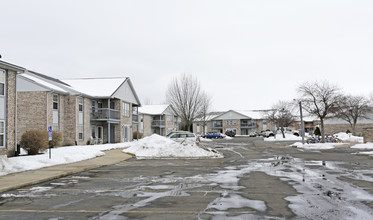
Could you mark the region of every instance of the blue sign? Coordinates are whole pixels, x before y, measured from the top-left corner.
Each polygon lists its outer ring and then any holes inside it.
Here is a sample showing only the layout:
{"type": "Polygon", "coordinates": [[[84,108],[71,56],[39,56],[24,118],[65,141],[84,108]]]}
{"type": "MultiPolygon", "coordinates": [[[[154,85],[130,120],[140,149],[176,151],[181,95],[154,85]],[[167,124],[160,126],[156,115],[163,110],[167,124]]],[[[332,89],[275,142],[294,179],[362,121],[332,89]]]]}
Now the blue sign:
{"type": "Polygon", "coordinates": [[[52,126],[49,126],[48,129],[49,141],[53,140],[52,139],[52,126]]]}

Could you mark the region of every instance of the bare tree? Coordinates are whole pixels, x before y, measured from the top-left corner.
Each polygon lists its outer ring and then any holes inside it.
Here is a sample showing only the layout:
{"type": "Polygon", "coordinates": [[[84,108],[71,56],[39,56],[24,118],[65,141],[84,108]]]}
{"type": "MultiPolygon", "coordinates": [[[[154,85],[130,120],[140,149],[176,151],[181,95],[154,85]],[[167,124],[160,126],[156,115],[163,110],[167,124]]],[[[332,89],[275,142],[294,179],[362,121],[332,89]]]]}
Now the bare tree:
{"type": "Polygon", "coordinates": [[[201,108],[200,117],[202,120],[202,135],[205,135],[206,117],[208,114],[209,116],[211,105],[211,97],[205,93],[204,92],[201,96],[202,101],[201,104],[201,108]]]}
{"type": "Polygon", "coordinates": [[[293,124],[295,120],[295,116],[292,113],[293,105],[289,102],[283,101],[279,101],[278,103],[272,106],[272,110],[267,112],[266,114],[266,118],[270,121],[271,121],[280,128],[283,138],[285,138],[284,127],[288,127],[292,124],[293,124]]]}
{"type": "Polygon", "coordinates": [[[308,113],[317,117],[320,119],[321,133],[322,138],[321,142],[324,143],[325,141],[324,120],[329,117],[334,116],[338,109],[338,102],[340,102],[342,94],[339,87],[330,84],[326,81],[319,82],[318,80],[313,82],[307,82],[300,85],[297,90],[301,96],[300,100],[302,103],[304,108],[308,113]]]}
{"type": "Polygon", "coordinates": [[[170,84],[167,91],[166,96],[167,103],[169,103],[177,116],[179,116],[183,123],[187,128],[187,130],[191,131],[191,126],[195,118],[200,115],[203,110],[204,106],[210,103],[210,99],[201,89],[199,81],[195,78],[190,75],[183,74],[180,78],[174,78],[170,84]]]}
{"type": "Polygon", "coordinates": [[[355,96],[349,95],[343,97],[338,107],[339,107],[337,117],[348,122],[350,125],[352,130],[352,134],[356,136],[356,126],[358,119],[369,119],[370,115],[372,112],[372,108],[370,107],[370,103],[369,99],[363,96],[355,96]]]}

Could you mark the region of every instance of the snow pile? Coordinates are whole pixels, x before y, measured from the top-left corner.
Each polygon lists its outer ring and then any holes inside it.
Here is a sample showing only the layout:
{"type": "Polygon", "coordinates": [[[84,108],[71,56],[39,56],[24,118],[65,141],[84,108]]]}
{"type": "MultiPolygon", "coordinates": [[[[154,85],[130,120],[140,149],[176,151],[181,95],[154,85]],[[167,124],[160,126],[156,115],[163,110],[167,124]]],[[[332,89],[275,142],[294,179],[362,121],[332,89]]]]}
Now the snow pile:
{"type": "Polygon", "coordinates": [[[292,134],[285,134],[285,138],[283,138],[282,133],[281,135],[281,131],[279,134],[278,132],[274,138],[274,136],[266,138],[264,138],[264,141],[297,141],[302,140],[302,137],[300,136],[296,136],[292,134]]]}
{"type": "Polygon", "coordinates": [[[198,146],[193,142],[178,143],[168,138],[154,134],[144,138],[136,142],[133,142],[129,148],[123,150],[124,153],[128,153],[135,154],[139,158],[200,158],[204,158],[208,157],[217,158],[221,158],[222,154],[214,150],[209,148],[205,149],[198,146]]]}
{"type": "Polygon", "coordinates": [[[369,151],[367,152],[358,152],[355,154],[360,155],[364,155],[373,156],[373,151],[369,151]]]}
{"type": "Polygon", "coordinates": [[[5,175],[11,173],[20,172],[30,170],[38,169],[51,166],[76,162],[96,157],[105,155],[104,150],[109,150],[113,149],[126,147],[127,145],[123,143],[117,144],[91,145],[53,148],[51,152],[51,159],[49,159],[49,151],[47,150],[44,154],[29,156],[23,156],[8,158],[5,156],[0,156],[0,176],[5,175]]]}
{"type": "Polygon", "coordinates": [[[333,149],[335,145],[340,145],[342,144],[330,143],[315,143],[309,144],[305,143],[304,146],[301,142],[297,142],[293,144],[290,146],[294,147],[313,150],[318,150],[333,149]]]}
{"type": "MultiPolygon", "coordinates": [[[[351,147],[351,148],[356,149],[373,149],[373,143],[368,143],[364,144],[359,144],[352,146],[351,147]]],[[[370,151],[366,152],[358,152],[354,154],[362,155],[366,155],[373,156],[373,151],[370,151]]]]}
{"type": "Polygon", "coordinates": [[[373,143],[368,143],[364,144],[357,144],[353,146],[351,146],[351,148],[358,149],[373,149],[373,143]]]}
{"type": "Polygon", "coordinates": [[[345,142],[354,142],[363,143],[363,137],[360,137],[354,136],[350,133],[347,133],[342,132],[338,133],[333,135],[333,136],[338,138],[345,142]]]}

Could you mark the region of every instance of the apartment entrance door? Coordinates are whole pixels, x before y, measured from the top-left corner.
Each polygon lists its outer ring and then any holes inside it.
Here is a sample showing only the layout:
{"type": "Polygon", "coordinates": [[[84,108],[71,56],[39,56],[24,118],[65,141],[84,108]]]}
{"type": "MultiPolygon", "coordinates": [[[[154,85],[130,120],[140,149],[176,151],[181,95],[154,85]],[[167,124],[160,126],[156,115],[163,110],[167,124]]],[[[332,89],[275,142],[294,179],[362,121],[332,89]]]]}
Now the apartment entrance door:
{"type": "Polygon", "coordinates": [[[110,125],[110,143],[115,143],[115,125],[110,125]]]}
{"type": "Polygon", "coordinates": [[[126,125],[123,125],[122,128],[122,136],[123,138],[122,142],[129,142],[130,140],[130,126],[126,125]]]}

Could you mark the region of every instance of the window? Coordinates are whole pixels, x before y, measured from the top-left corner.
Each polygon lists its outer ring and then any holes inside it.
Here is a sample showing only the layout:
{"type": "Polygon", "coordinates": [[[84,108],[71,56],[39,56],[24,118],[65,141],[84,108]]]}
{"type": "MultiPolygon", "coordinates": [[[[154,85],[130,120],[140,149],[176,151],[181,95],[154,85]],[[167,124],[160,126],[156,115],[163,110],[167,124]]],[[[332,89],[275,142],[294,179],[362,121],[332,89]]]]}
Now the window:
{"type": "Polygon", "coordinates": [[[79,140],[83,140],[83,125],[79,125],[78,128],[78,132],[79,140]]]}
{"type": "Polygon", "coordinates": [[[6,83],[5,76],[5,71],[0,69],[0,119],[1,119],[5,120],[6,116],[5,115],[6,106],[5,95],[5,81],[6,83]]]}
{"type": "Polygon", "coordinates": [[[79,140],[83,140],[84,138],[83,131],[84,133],[84,118],[83,109],[84,101],[83,97],[78,97],[78,107],[79,111],[78,116],[78,136],[79,140]]]}
{"type": "Polygon", "coordinates": [[[5,72],[4,70],[0,70],[0,95],[3,95],[1,96],[5,95],[5,72]]]}
{"type": "Polygon", "coordinates": [[[127,103],[123,102],[123,116],[128,117],[130,116],[129,112],[130,114],[130,107],[129,103],[127,103]]]}
{"type": "Polygon", "coordinates": [[[5,145],[4,141],[5,139],[5,123],[4,121],[0,121],[0,147],[4,147],[5,145]]]}
{"type": "Polygon", "coordinates": [[[83,97],[80,97],[78,98],[79,102],[79,112],[83,112],[83,97]]]}
{"type": "Polygon", "coordinates": [[[53,110],[58,110],[59,98],[58,94],[53,94],[53,110]]]}
{"type": "Polygon", "coordinates": [[[59,129],[59,110],[58,112],[59,106],[59,95],[57,94],[53,94],[53,124],[52,128],[54,131],[58,131],[59,129]]]}
{"type": "Polygon", "coordinates": [[[172,124],[173,122],[173,116],[172,115],[168,115],[167,118],[167,122],[168,124],[172,124]]]}
{"type": "Polygon", "coordinates": [[[5,141],[5,135],[6,131],[5,126],[6,112],[5,114],[6,106],[6,101],[5,96],[6,90],[5,92],[6,82],[6,74],[5,70],[1,70],[0,68],[0,147],[3,148],[6,146],[5,141]]]}
{"type": "Polygon", "coordinates": [[[227,120],[227,125],[236,125],[236,120],[227,120]]]}

